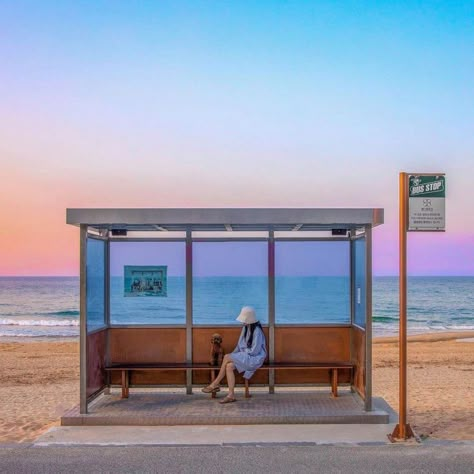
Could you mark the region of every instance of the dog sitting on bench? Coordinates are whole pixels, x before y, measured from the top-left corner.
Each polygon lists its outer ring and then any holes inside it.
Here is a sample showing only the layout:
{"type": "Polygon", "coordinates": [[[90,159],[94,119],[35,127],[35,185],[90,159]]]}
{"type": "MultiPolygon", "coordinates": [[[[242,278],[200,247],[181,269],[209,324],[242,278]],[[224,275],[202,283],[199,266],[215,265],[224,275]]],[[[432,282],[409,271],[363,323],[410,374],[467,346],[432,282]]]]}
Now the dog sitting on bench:
{"type": "Polygon", "coordinates": [[[214,333],[211,337],[211,346],[210,359],[209,363],[211,366],[220,367],[224,356],[224,351],[222,347],[222,337],[219,333],[214,333]]]}

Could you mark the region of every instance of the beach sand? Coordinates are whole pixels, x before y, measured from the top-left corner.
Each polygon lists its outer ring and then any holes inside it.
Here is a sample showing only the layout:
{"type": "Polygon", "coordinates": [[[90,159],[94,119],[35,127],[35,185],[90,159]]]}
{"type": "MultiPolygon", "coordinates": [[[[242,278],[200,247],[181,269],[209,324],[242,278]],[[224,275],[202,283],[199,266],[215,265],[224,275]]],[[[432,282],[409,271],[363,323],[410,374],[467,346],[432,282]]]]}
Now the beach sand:
{"type": "Polygon", "coordinates": [[[41,433],[54,425],[59,425],[59,419],[65,410],[78,404],[79,396],[79,342],[34,342],[14,343],[0,343],[0,442],[32,441],[41,433]]]}
{"type": "MultiPolygon", "coordinates": [[[[78,404],[79,396],[79,357],[78,342],[0,342],[0,442],[32,441],[51,426],[59,424],[59,419],[65,410],[78,404]]],[[[408,377],[409,389],[408,398],[409,422],[419,435],[443,439],[474,439],[474,344],[466,338],[474,338],[474,332],[432,334],[410,337],[408,348],[408,377]]],[[[384,398],[398,412],[398,346],[396,338],[378,338],[373,343],[373,394],[384,398]]]]}
{"type": "MultiPolygon", "coordinates": [[[[408,369],[407,373],[408,391],[408,421],[418,435],[442,439],[474,439],[474,343],[468,340],[474,336],[473,331],[461,333],[446,333],[412,336],[408,337],[408,369]]],[[[373,392],[374,396],[381,396],[398,412],[399,397],[398,392],[399,379],[397,338],[382,338],[374,340],[373,348],[373,392]]]]}

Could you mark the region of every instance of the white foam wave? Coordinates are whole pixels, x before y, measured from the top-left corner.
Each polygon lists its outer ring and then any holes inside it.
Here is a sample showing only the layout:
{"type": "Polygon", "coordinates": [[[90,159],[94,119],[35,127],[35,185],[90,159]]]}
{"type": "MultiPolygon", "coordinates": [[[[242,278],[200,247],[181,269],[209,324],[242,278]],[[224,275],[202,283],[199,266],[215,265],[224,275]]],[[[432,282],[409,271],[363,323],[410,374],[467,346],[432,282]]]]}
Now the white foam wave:
{"type": "Polygon", "coordinates": [[[11,325],[16,326],[50,326],[48,327],[57,326],[75,326],[75,327],[79,326],[79,320],[48,320],[40,319],[42,320],[30,319],[24,320],[4,319],[0,319],[0,325],[11,326],[11,325]]]}
{"type": "MultiPolygon", "coordinates": [[[[448,324],[440,325],[408,324],[408,335],[414,335],[426,333],[434,333],[446,331],[451,332],[461,332],[474,330],[474,325],[470,324],[464,325],[452,325],[448,324]]],[[[394,324],[378,323],[377,322],[373,324],[373,332],[375,337],[379,336],[398,335],[398,325],[394,324]]]]}
{"type": "Polygon", "coordinates": [[[14,332],[6,332],[0,331],[0,338],[23,338],[26,340],[32,338],[56,338],[60,337],[75,338],[79,335],[78,333],[62,332],[58,332],[43,334],[29,334],[21,332],[18,333],[14,332]]]}
{"type": "Polygon", "coordinates": [[[459,331],[470,330],[474,330],[474,325],[447,325],[446,329],[450,330],[459,331]]]}

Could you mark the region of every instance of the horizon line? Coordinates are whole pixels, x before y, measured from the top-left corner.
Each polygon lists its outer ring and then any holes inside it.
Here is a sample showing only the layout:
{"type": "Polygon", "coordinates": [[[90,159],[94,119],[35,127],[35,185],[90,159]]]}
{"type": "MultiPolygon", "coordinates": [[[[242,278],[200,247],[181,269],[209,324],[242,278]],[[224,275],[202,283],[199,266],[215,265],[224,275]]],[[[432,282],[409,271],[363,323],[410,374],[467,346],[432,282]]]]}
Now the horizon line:
{"type": "MultiPolygon", "coordinates": [[[[0,278],[80,278],[80,275],[0,275],[0,278]]],[[[422,274],[408,274],[407,277],[423,277],[427,278],[432,277],[474,277],[474,274],[441,274],[437,275],[429,274],[430,275],[422,274]]],[[[206,275],[204,276],[227,277],[263,277],[267,275],[241,275],[243,276],[235,275],[206,275]]],[[[399,277],[399,274],[373,274],[373,277],[399,277]]],[[[292,275],[299,277],[326,276],[346,276],[344,275],[292,275]]],[[[280,276],[292,276],[290,275],[277,275],[280,276]]],[[[111,275],[109,276],[122,276],[120,275],[111,275]]],[[[176,276],[182,276],[180,275],[173,275],[176,276]]],[[[186,277],[183,274],[182,277],[186,277]]]]}

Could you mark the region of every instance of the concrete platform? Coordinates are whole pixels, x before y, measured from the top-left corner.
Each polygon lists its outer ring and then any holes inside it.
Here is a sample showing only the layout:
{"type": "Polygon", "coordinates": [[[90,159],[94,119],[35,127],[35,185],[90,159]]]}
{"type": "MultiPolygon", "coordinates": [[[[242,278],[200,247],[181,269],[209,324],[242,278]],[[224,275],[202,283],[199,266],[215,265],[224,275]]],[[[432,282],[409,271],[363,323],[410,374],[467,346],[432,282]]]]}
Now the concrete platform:
{"type": "Polygon", "coordinates": [[[270,445],[295,446],[303,446],[335,444],[364,446],[390,444],[387,435],[392,432],[395,424],[391,424],[349,425],[334,425],[330,424],[316,425],[307,424],[303,425],[248,425],[196,426],[70,426],[52,427],[32,444],[39,447],[50,446],[73,446],[77,445],[98,446],[166,446],[170,447],[187,446],[266,446],[270,445]]]}
{"type": "Polygon", "coordinates": [[[389,410],[374,403],[374,411],[366,412],[359,396],[348,391],[341,391],[339,398],[332,398],[328,392],[314,391],[281,392],[274,394],[254,392],[252,398],[246,399],[239,393],[237,403],[222,405],[218,403],[219,398],[213,400],[207,395],[200,393],[189,395],[178,393],[137,392],[133,391],[128,399],[121,399],[118,392],[98,397],[90,407],[88,415],[80,415],[78,407],[68,411],[61,419],[61,426],[128,426],[225,425],[311,424],[389,424],[389,410]]]}

